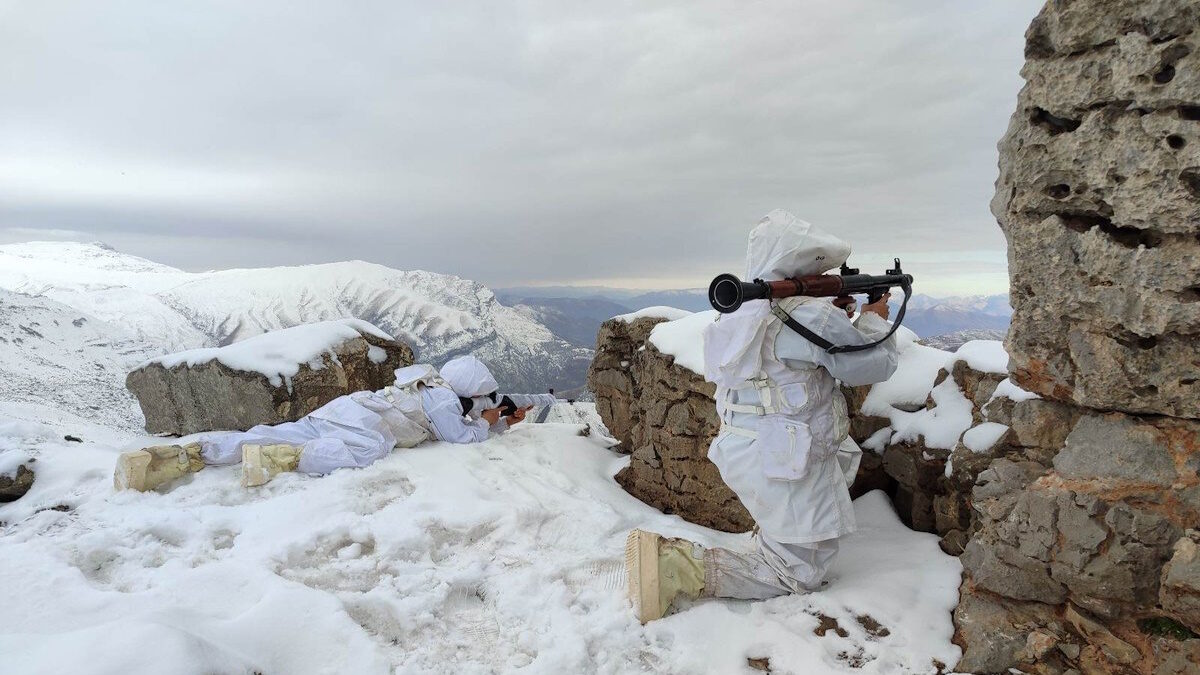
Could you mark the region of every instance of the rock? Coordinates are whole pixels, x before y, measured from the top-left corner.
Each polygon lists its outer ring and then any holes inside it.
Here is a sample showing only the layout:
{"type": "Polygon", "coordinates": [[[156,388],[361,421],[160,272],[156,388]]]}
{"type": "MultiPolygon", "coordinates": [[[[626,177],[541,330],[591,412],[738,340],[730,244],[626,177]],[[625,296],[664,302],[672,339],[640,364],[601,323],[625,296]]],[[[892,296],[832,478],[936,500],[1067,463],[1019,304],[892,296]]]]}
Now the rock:
{"type": "Polygon", "coordinates": [[[36,474],[25,464],[20,464],[12,476],[0,475],[0,503],[12,502],[24,496],[31,488],[36,474]]]}
{"type": "Polygon", "coordinates": [[[1165,436],[1153,426],[1120,414],[1102,415],[1084,415],[1066,438],[1065,449],[1054,458],[1054,467],[1063,477],[1084,479],[1101,478],[1120,479],[1169,486],[1177,481],[1176,467],[1165,436]]]}
{"type": "Polygon", "coordinates": [[[969,540],[969,535],[965,532],[961,530],[951,530],[944,535],[939,541],[939,546],[943,551],[949,555],[958,556],[962,554],[969,540]]]}
{"type": "MultiPolygon", "coordinates": [[[[1133,32],[1153,40],[1160,41],[1191,32],[1200,22],[1200,8],[1195,3],[1172,0],[1075,0],[1048,4],[1033,21],[1026,34],[1026,56],[1032,60],[1078,55],[1091,49],[1104,48],[1118,36],[1133,32]]],[[[1063,83],[1073,85],[1083,78],[1073,78],[1063,83]]]]}
{"type": "Polygon", "coordinates": [[[722,481],[718,470],[707,458],[708,449],[719,428],[713,396],[715,388],[695,373],[675,365],[672,357],[661,353],[650,343],[632,349],[635,358],[630,365],[634,375],[632,389],[636,394],[628,404],[630,445],[634,448],[629,466],[617,474],[616,479],[630,494],[665,512],[677,514],[689,521],[724,531],[743,532],[753,528],[754,522],[737,497],[722,481]]]}
{"type": "Polygon", "coordinates": [[[620,318],[610,319],[602,324],[597,339],[597,350],[588,373],[588,388],[595,394],[598,413],[613,437],[620,441],[620,449],[625,452],[633,452],[633,430],[635,422],[631,408],[639,393],[634,364],[652,329],[666,318],[645,317],[629,321],[620,318]]]}
{"type": "Polygon", "coordinates": [[[1007,598],[1034,601],[1050,605],[1062,603],[1067,597],[1067,588],[1050,574],[1050,562],[1057,537],[1057,502],[1052,496],[1022,491],[1012,511],[1003,521],[984,528],[967,544],[961,558],[965,571],[976,587],[1007,598]]]}
{"type": "Polygon", "coordinates": [[[1000,174],[992,209],[1008,239],[1014,315],[1007,341],[1015,383],[1045,397],[1096,409],[1200,418],[1200,363],[1193,354],[1200,327],[1200,151],[1200,34],[1195,32],[1200,5],[1196,0],[1116,1],[1090,0],[1047,4],[1027,32],[1026,84],[1000,148],[1000,174]]]}
{"type": "Polygon", "coordinates": [[[1196,530],[1189,530],[1186,536],[1179,539],[1174,546],[1173,555],[1167,564],[1163,567],[1159,595],[1162,608],[1173,617],[1194,631],[1200,634],[1200,533],[1196,530]]]}
{"type": "Polygon", "coordinates": [[[1097,621],[1083,614],[1074,605],[1068,604],[1065,612],[1064,617],[1076,630],[1092,644],[1099,646],[1108,659],[1118,664],[1125,665],[1130,665],[1140,660],[1142,655],[1134,646],[1118,638],[1110,631],[1097,621]]]}
{"type": "Polygon", "coordinates": [[[1016,445],[1023,447],[1035,447],[1048,449],[1056,452],[1063,447],[1069,433],[1081,414],[1079,409],[1061,402],[1038,399],[1031,399],[1013,403],[1008,423],[1016,445]]]}
{"type": "Polygon", "coordinates": [[[989,401],[998,384],[1005,379],[1006,375],[976,370],[970,367],[966,360],[957,360],[952,365],[950,374],[968,399],[973,403],[973,407],[977,410],[989,401]]]}
{"type": "MultiPolygon", "coordinates": [[[[298,365],[299,370],[287,381],[272,382],[264,373],[232,368],[216,358],[190,366],[184,362],[169,368],[156,360],[128,374],[126,386],[138,399],[146,420],[146,431],[155,434],[183,435],[212,430],[245,430],[259,424],[274,424],[296,420],[339,396],[356,391],[381,389],[394,381],[394,369],[413,364],[413,351],[405,344],[358,329],[357,336],[343,340],[309,361],[298,365]]],[[[245,353],[250,340],[260,341],[267,357],[278,346],[272,341],[293,328],[257,336],[237,345],[245,353]]]]}
{"type": "Polygon", "coordinates": [[[992,399],[984,404],[981,411],[984,420],[1004,424],[1011,427],[1012,412],[1017,402],[1007,397],[1001,396],[992,399]]]}
{"type": "MultiPolygon", "coordinates": [[[[1137,619],[1167,613],[1194,622],[1194,540],[1181,534],[1200,519],[1200,362],[1195,356],[1200,337],[1200,28],[1200,0],[1075,0],[1047,2],[1026,33],[1025,84],[999,150],[999,176],[991,207],[1007,239],[1013,319],[1006,340],[1011,381],[1043,400],[983,402],[983,418],[1010,426],[1010,447],[988,451],[998,457],[979,473],[970,495],[973,534],[961,557],[965,573],[956,627],[965,655],[957,670],[1048,672],[1184,672],[1193,652],[1137,632],[1137,619]]],[[[956,448],[944,494],[962,493],[975,466],[956,448]]]]}
{"type": "Polygon", "coordinates": [[[1056,647],[1058,640],[1057,636],[1043,630],[1033,630],[1027,637],[1025,646],[1022,655],[1022,660],[1031,662],[1036,661],[1040,661],[1056,647]]]}
{"type": "Polygon", "coordinates": [[[863,453],[855,480],[850,489],[851,498],[856,499],[860,496],[874,490],[881,490],[889,494],[895,491],[895,482],[884,470],[882,457],[869,450],[863,453]]]}
{"type": "Polygon", "coordinates": [[[985,595],[970,592],[964,583],[962,599],[954,612],[956,631],[954,642],[963,648],[963,656],[954,668],[955,672],[986,673],[1006,672],[1019,658],[1027,643],[1028,630],[1024,627],[1030,617],[1022,616],[997,600],[985,595]]]}
{"type": "Polygon", "coordinates": [[[1193,675],[1200,671],[1200,640],[1188,640],[1184,642],[1168,639],[1156,639],[1152,644],[1156,663],[1151,675],[1193,675]]]}
{"type": "Polygon", "coordinates": [[[1109,506],[1100,500],[1086,495],[1065,493],[1058,496],[1058,522],[1059,538],[1051,568],[1053,577],[1065,585],[1078,604],[1098,603],[1089,609],[1114,618],[1118,613],[1111,603],[1127,603],[1141,607],[1152,607],[1157,599],[1159,571],[1169,555],[1170,545],[1180,534],[1179,528],[1157,514],[1118,503],[1109,506]]]}

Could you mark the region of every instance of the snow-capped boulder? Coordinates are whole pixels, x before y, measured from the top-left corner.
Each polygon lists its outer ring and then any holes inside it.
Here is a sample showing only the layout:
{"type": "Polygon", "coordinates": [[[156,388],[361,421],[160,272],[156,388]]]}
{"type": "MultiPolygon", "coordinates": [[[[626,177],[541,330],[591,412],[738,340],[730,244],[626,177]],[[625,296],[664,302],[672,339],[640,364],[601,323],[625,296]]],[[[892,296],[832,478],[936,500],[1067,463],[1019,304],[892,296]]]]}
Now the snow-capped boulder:
{"type": "Polygon", "coordinates": [[[367,322],[348,319],[296,326],[259,335],[223,347],[190,350],[153,359],[128,375],[126,386],[139,400],[149,432],[182,435],[211,430],[245,430],[259,424],[272,424],[296,420],[341,395],[355,391],[380,389],[393,381],[395,369],[413,364],[413,351],[367,322]]]}

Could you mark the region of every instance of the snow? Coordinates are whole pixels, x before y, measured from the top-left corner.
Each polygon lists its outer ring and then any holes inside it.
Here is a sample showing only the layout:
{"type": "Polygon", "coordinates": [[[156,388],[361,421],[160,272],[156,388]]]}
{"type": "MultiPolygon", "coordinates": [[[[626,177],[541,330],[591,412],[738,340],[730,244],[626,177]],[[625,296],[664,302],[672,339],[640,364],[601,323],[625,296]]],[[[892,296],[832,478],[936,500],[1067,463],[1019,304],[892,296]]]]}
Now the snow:
{"type": "Polygon", "coordinates": [[[673,356],[676,364],[700,375],[704,374],[703,343],[703,332],[705,327],[714,322],[718,314],[715,310],[687,314],[684,317],[658,324],[652,330],[649,340],[660,352],[673,356]]]}
{"type": "Polygon", "coordinates": [[[369,323],[355,319],[344,319],[296,326],[259,335],[220,348],[204,348],[184,351],[152,359],[144,365],[158,364],[169,369],[184,365],[192,367],[216,360],[234,370],[263,374],[274,387],[286,384],[290,392],[292,378],[298,373],[301,365],[307,364],[314,369],[324,368],[322,357],[327,354],[336,359],[333,349],[346,341],[368,334],[388,341],[393,338],[369,323]]]}
{"type": "Polygon", "coordinates": [[[911,413],[893,409],[891,418],[896,431],[891,440],[892,443],[917,442],[922,437],[927,448],[953,449],[963,434],[973,423],[972,405],[952,378],[947,378],[930,392],[934,406],[911,413]]]}
{"type": "Polygon", "coordinates": [[[895,406],[921,406],[925,404],[939,371],[950,366],[955,358],[955,354],[919,344],[914,333],[902,327],[896,334],[899,351],[898,367],[893,376],[886,381],[873,385],[861,409],[865,414],[891,418],[897,411],[895,406]]]}
{"type": "Polygon", "coordinates": [[[1006,378],[998,384],[989,402],[997,398],[1008,398],[1014,401],[1021,401],[1025,400],[1040,399],[1039,395],[1022,389],[1010,380],[1010,378],[1006,378]]]}
{"type": "Polygon", "coordinates": [[[954,360],[963,360],[974,370],[991,373],[1002,374],[1007,374],[1008,356],[1001,341],[993,340],[973,340],[965,343],[954,353],[954,360]]]}
{"type": "Polygon", "coordinates": [[[132,431],[141,428],[143,421],[140,408],[123,384],[130,368],[162,352],[141,342],[123,328],[43,297],[32,297],[0,290],[0,366],[0,401],[35,403],[84,412],[107,424],[132,431]]]}
{"type": "Polygon", "coordinates": [[[636,672],[691,673],[746,672],[746,657],[769,657],[776,672],[934,672],[933,660],[952,665],[960,652],[950,641],[961,566],[938,549],[937,536],[905,529],[881,493],[870,493],[854,503],[860,531],[846,538],[826,591],[759,602],[699,600],[644,628],[637,623],[623,596],[623,540],[629,528],[640,527],[713,545],[749,548],[751,538],[709,530],[660,513],[626,494],[611,477],[629,460],[608,450],[603,437],[579,435],[580,424],[524,424],[474,447],[434,443],[394,453],[366,469],[340,471],[322,478],[287,473],[259,490],[242,489],[237,467],[209,467],[161,493],[112,492],[110,475],[117,452],[159,440],[115,431],[47,407],[0,403],[4,444],[37,457],[37,478],[28,496],[0,508],[0,588],[0,652],[12,673],[239,672],[336,673],[636,672]],[[837,620],[848,637],[814,635],[819,613],[837,620]],[[891,632],[871,638],[854,617],[868,614],[891,632]],[[85,443],[62,442],[65,433],[80,435],[85,443]]]}
{"type": "Polygon", "coordinates": [[[667,306],[652,306],[638,311],[617,316],[613,319],[628,323],[645,318],[658,318],[672,321],[684,318],[693,314],[687,311],[667,306]]]}
{"type": "MultiPolygon", "coordinates": [[[[57,302],[91,318],[117,326],[152,351],[142,358],[169,352],[224,345],[272,330],[348,317],[359,318],[408,343],[422,361],[438,364],[469,351],[487,362],[499,379],[517,391],[543,391],[554,382],[562,389],[564,380],[582,383],[593,352],[559,339],[545,326],[498,302],[493,292],[475,281],[417,270],[404,271],[361,261],[254,269],[239,269],[191,273],[122,253],[100,245],[68,242],[38,242],[0,246],[0,288],[57,302]]],[[[123,375],[112,391],[123,392],[123,375]]]]}
{"type": "Polygon", "coordinates": [[[870,450],[878,454],[882,454],[890,441],[893,431],[891,425],[880,429],[867,438],[864,442],[860,444],[861,448],[870,450]]]}
{"type": "MultiPolygon", "coordinates": [[[[972,404],[952,378],[948,377],[935,387],[934,383],[940,370],[951,371],[956,362],[962,360],[971,368],[983,372],[1006,373],[1008,358],[1001,342],[990,340],[975,340],[965,343],[954,353],[919,344],[912,332],[901,329],[898,333],[899,358],[897,370],[889,380],[873,385],[862,406],[862,413],[888,418],[892,423],[868,439],[862,446],[879,452],[889,443],[916,442],[923,438],[927,448],[953,449],[973,423],[972,404]],[[926,409],[926,402],[931,396],[935,406],[926,409]]],[[[986,426],[973,431],[972,442],[982,445],[997,431],[994,427],[986,426]]],[[[1023,393],[1006,378],[997,388],[996,396],[1012,393],[1015,397],[1023,393]]],[[[999,437],[998,433],[982,451],[988,449],[999,437]]]]}
{"type": "Polygon", "coordinates": [[[962,444],[974,453],[987,453],[1009,429],[1007,425],[991,422],[984,422],[970,429],[962,435],[962,444]]]}

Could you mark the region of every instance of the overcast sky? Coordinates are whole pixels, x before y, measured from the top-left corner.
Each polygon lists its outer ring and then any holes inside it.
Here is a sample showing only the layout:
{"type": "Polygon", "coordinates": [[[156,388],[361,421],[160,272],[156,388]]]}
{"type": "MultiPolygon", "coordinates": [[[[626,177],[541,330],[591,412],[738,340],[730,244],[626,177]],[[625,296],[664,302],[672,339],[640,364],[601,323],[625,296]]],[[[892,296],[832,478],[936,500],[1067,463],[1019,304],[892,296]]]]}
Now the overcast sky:
{"type": "Polygon", "coordinates": [[[41,239],[101,240],[130,253],[191,270],[363,259],[396,267],[452,273],[497,286],[562,283],[657,287],[700,286],[720,271],[741,272],[746,232],[769,210],[783,207],[852,241],[855,263],[876,273],[899,254],[922,292],[956,294],[1006,290],[1004,240],[987,208],[997,171],[995,147],[1016,104],[1024,30],[1042,2],[1019,0],[997,2],[864,0],[519,2],[275,1],[0,1],[0,243],[41,239]]]}

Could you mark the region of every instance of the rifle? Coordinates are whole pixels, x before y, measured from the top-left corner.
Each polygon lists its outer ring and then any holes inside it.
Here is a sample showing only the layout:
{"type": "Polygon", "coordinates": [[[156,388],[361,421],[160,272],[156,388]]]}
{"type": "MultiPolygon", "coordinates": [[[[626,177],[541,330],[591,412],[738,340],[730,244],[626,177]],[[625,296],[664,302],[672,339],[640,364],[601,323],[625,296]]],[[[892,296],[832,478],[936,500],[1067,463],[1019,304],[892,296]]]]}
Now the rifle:
{"type": "Polygon", "coordinates": [[[894,268],[885,271],[884,275],[867,275],[843,263],[837,275],[810,275],[774,281],[754,280],[750,282],[741,281],[734,274],[722,274],[713,279],[708,291],[709,302],[719,313],[731,313],[740,308],[745,301],[763,299],[771,300],[796,296],[821,297],[835,297],[834,304],[841,307],[854,302],[850,295],[867,294],[870,303],[877,302],[894,287],[901,287],[905,296],[891,330],[880,340],[864,345],[834,345],[797,322],[773,302],[771,311],[793,330],[831,354],[860,351],[877,346],[893,334],[902,323],[908,301],[911,296],[912,276],[903,272],[899,258],[894,258],[894,268]]]}

